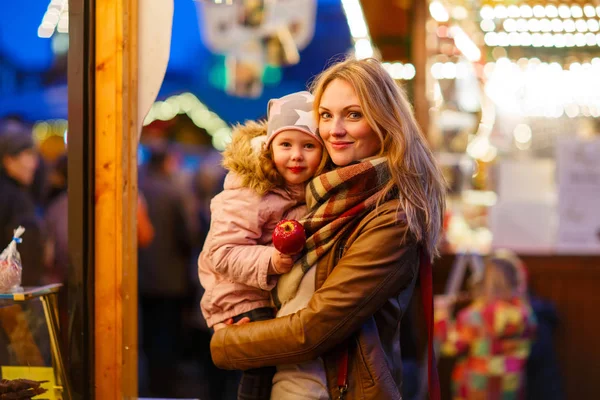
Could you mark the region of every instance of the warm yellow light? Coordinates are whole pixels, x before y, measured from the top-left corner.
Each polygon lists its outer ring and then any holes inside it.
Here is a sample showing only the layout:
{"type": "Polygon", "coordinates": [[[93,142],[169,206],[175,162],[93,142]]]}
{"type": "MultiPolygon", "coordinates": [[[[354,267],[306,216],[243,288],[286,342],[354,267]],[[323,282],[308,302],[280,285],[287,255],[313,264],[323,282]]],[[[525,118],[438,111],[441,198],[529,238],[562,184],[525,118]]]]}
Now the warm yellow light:
{"type": "Polygon", "coordinates": [[[520,15],[525,18],[530,18],[533,16],[533,12],[531,7],[528,5],[523,5],[521,6],[520,7],[520,15]]]}
{"type": "Polygon", "coordinates": [[[485,5],[480,10],[480,15],[482,19],[488,19],[493,20],[495,17],[494,10],[492,7],[485,5]]]}
{"type": "Polygon", "coordinates": [[[552,5],[547,5],[545,8],[545,13],[548,18],[554,18],[558,16],[558,10],[556,6],[552,5]]]}
{"type": "Polygon", "coordinates": [[[503,5],[498,5],[494,7],[494,14],[495,18],[499,19],[503,19],[507,17],[508,16],[508,12],[506,7],[503,5]]]}
{"type": "Polygon", "coordinates": [[[516,142],[521,143],[528,143],[532,138],[532,131],[529,125],[525,124],[518,124],[515,128],[513,132],[513,136],[514,136],[516,142]]]}
{"type": "Polygon", "coordinates": [[[595,17],[596,15],[596,11],[594,7],[592,5],[588,4],[584,6],[583,11],[586,17],[591,18],[595,17]]]}
{"type": "Polygon", "coordinates": [[[429,10],[431,15],[436,21],[441,22],[445,22],[449,20],[449,15],[445,7],[438,1],[432,1],[429,6],[429,10]]]}
{"type": "Polygon", "coordinates": [[[536,18],[542,18],[546,16],[546,10],[543,6],[539,5],[537,5],[532,8],[533,14],[536,18]]]}
{"type": "Polygon", "coordinates": [[[572,5],[574,6],[571,6],[571,14],[573,18],[579,18],[583,17],[583,12],[580,6],[576,5],[572,5]]]}
{"type": "Polygon", "coordinates": [[[560,5],[558,8],[558,12],[560,17],[564,19],[570,18],[571,16],[571,12],[569,6],[565,5],[560,5]]]}

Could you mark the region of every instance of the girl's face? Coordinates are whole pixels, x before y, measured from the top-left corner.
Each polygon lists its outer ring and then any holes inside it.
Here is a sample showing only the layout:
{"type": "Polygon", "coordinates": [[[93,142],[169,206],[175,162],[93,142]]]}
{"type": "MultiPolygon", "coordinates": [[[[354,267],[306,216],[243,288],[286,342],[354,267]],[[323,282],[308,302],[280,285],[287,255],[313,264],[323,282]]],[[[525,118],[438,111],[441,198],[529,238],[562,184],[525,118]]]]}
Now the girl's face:
{"type": "Polygon", "coordinates": [[[314,176],[322,160],[322,146],[317,139],[305,133],[300,132],[296,130],[286,130],[277,134],[272,142],[273,161],[277,170],[282,176],[287,184],[300,184],[306,182],[314,176]]]}
{"type": "Polygon", "coordinates": [[[319,106],[319,132],[332,161],[338,166],[345,166],[353,162],[374,156],[379,153],[381,146],[380,140],[365,118],[357,95],[350,83],[342,79],[334,79],[324,90],[319,106]]]}

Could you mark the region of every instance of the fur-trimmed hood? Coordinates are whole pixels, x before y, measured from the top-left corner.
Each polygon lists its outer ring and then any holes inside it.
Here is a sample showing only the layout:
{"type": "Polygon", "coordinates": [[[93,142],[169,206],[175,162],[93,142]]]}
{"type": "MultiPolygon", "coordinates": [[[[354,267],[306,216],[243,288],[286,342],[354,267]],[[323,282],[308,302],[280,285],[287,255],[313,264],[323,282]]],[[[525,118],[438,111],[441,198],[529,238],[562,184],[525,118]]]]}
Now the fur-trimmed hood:
{"type": "Polygon", "coordinates": [[[261,168],[259,159],[260,153],[260,147],[263,141],[259,139],[252,141],[255,138],[261,137],[266,140],[267,128],[267,123],[263,121],[256,122],[252,121],[248,121],[243,125],[238,125],[233,128],[232,141],[223,153],[223,158],[222,165],[236,177],[234,185],[249,188],[262,195],[273,188],[273,184],[267,179],[264,172],[261,168]]]}

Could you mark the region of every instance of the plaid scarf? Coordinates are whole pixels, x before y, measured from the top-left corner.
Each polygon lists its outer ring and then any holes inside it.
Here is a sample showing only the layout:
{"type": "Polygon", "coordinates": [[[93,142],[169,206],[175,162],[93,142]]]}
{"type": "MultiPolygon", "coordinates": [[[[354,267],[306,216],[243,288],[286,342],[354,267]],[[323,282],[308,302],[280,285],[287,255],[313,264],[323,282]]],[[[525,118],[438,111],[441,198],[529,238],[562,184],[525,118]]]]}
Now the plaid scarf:
{"type": "Polygon", "coordinates": [[[300,221],[303,225],[306,232],[307,240],[303,254],[295,263],[290,272],[281,276],[275,289],[271,292],[275,306],[279,308],[294,297],[305,273],[322,258],[340,238],[355,227],[366,213],[374,208],[381,192],[390,179],[389,168],[385,156],[342,167],[321,175],[312,180],[307,189],[307,205],[310,213],[300,221]]]}

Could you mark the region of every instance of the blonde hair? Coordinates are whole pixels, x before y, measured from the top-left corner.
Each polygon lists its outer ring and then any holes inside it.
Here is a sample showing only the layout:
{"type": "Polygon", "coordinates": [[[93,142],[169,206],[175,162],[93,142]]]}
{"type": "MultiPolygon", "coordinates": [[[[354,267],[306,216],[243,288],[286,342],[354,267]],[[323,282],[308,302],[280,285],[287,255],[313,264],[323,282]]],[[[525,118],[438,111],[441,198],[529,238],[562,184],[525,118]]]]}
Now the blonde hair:
{"type": "Polygon", "coordinates": [[[481,287],[481,294],[486,297],[492,299],[508,299],[517,296],[525,297],[527,293],[527,278],[524,264],[520,258],[513,252],[507,249],[499,249],[492,253],[486,260],[484,275],[481,287]]]}
{"type": "Polygon", "coordinates": [[[409,229],[418,241],[422,242],[431,257],[439,255],[437,247],[441,234],[445,204],[446,183],[430,149],[416,122],[412,108],[404,92],[387,73],[379,61],[372,59],[357,60],[351,58],[333,65],[320,74],[312,84],[312,91],[315,97],[314,109],[319,121],[318,109],[325,89],[334,80],[341,79],[351,84],[360,101],[361,108],[369,125],[378,136],[382,144],[379,155],[387,158],[392,179],[385,187],[377,204],[383,203],[390,195],[399,198],[401,207],[405,213],[409,229]]]}

